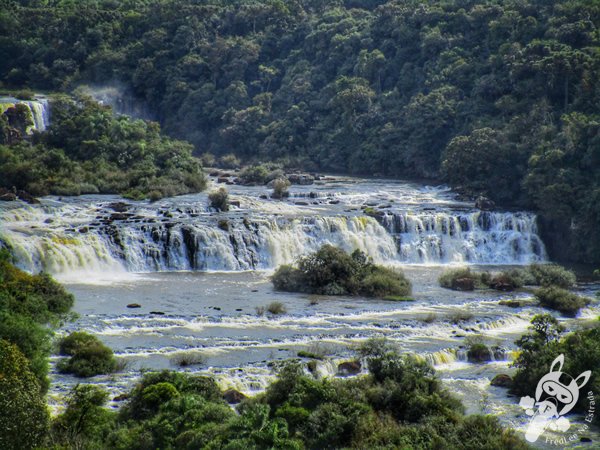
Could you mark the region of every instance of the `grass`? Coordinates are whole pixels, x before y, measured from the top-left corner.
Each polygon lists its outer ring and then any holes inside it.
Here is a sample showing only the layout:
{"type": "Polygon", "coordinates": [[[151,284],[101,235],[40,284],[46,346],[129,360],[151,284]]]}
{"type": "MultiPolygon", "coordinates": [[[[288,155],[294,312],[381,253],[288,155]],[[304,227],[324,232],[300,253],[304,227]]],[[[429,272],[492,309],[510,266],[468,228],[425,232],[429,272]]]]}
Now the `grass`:
{"type": "Polygon", "coordinates": [[[270,313],[274,315],[283,314],[287,312],[287,311],[283,303],[276,301],[271,303],[266,307],[266,310],[270,313]]]}
{"type": "Polygon", "coordinates": [[[383,297],[384,300],[394,301],[403,302],[414,301],[415,299],[411,297],[406,296],[394,295],[391,295],[383,297]]]}
{"type": "Polygon", "coordinates": [[[188,352],[182,353],[176,355],[171,358],[170,362],[174,365],[181,367],[186,367],[190,366],[201,365],[205,363],[205,358],[200,354],[196,352],[188,352]]]}

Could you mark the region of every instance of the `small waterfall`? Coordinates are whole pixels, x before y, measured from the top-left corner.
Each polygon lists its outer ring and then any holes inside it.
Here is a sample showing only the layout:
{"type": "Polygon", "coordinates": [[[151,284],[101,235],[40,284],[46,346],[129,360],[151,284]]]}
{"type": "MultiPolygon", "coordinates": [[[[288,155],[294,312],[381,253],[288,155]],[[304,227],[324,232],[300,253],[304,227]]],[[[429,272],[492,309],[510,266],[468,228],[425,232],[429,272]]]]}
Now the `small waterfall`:
{"type": "Polygon", "coordinates": [[[525,213],[492,212],[482,211],[460,213],[456,212],[421,211],[417,212],[387,213],[379,218],[380,222],[395,238],[401,260],[411,263],[432,263],[521,264],[545,260],[545,251],[544,246],[537,234],[536,218],[533,214],[525,213]]]}
{"type": "Polygon", "coordinates": [[[45,131],[50,121],[50,106],[47,98],[40,97],[33,100],[20,100],[10,97],[2,97],[0,100],[0,114],[2,114],[8,109],[14,107],[18,104],[22,104],[28,107],[34,124],[26,129],[28,134],[32,134],[34,130],[40,132],[45,131]]]}

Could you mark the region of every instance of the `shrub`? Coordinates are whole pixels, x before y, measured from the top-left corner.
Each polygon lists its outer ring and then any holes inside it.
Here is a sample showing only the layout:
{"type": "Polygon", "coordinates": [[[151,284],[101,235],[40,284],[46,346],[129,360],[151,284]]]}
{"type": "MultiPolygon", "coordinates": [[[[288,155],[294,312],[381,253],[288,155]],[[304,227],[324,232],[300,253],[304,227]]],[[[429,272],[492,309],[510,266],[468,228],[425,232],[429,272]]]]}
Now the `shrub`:
{"type": "Polygon", "coordinates": [[[469,362],[479,363],[483,362],[492,361],[492,352],[487,345],[483,342],[483,338],[478,335],[476,336],[469,336],[465,342],[468,347],[467,352],[467,357],[469,362]]]}
{"type": "Polygon", "coordinates": [[[376,269],[372,267],[371,272],[363,278],[360,284],[360,293],[365,296],[370,297],[385,297],[389,299],[396,300],[400,298],[404,299],[411,294],[411,283],[405,278],[403,274],[395,270],[383,267],[377,267],[376,269]]]}
{"type": "Polygon", "coordinates": [[[557,286],[563,288],[568,288],[574,286],[576,282],[576,277],[573,272],[558,265],[552,264],[534,264],[529,267],[529,270],[535,280],[535,284],[546,287],[549,286],[557,286]]]}
{"type": "Polygon", "coordinates": [[[263,165],[254,165],[246,167],[240,172],[239,177],[243,183],[248,184],[265,184],[270,172],[268,168],[263,165]]]}
{"type": "Polygon", "coordinates": [[[507,291],[511,291],[520,288],[524,285],[526,280],[528,279],[526,271],[521,269],[513,269],[508,271],[504,271],[499,274],[495,274],[491,279],[489,283],[489,286],[496,290],[507,291]]]}
{"type": "Polygon", "coordinates": [[[583,308],[590,303],[590,299],[580,296],[561,288],[554,286],[541,288],[535,291],[534,295],[543,307],[556,310],[562,312],[563,314],[572,316],[577,314],[581,308],[583,308]]]}
{"type": "Polygon", "coordinates": [[[101,374],[106,374],[114,372],[117,367],[117,362],[111,349],[103,344],[99,339],[94,336],[84,332],[74,332],[61,340],[59,344],[60,354],[66,356],[71,356],[60,361],[58,365],[59,372],[70,373],[80,377],[89,377],[101,374]]]}
{"type": "Polygon", "coordinates": [[[224,212],[229,211],[229,196],[227,191],[223,186],[217,190],[209,193],[208,197],[210,206],[218,211],[222,211],[224,212]]]}
{"type": "Polygon", "coordinates": [[[16,99],[29,101],[35,99],[35,95],[33,91],[27,89],[24,89],[17,91],[14,95],[16,99]]]}
{"type": "Polygon", "coordinates": [[[275,302],[270,303],[267,307],[267,311],[275,315],[279,314],[283,314],[287,311],[283,303],[275,301],[277,302],[275,302]]]}
{"type": "Polygon", "coordinates": [[[199,353],[186,352],[178,354],[171,358],[171,363],[180,367],[185,367],[195,365],[201,365],[205,363],[205,358],[199,353]]]}
{"type": "Polygon", "coordinates": [[[220,166],[226,169],[236,169],[240,167],[241,163],[240,159],[235,155],[231,153],[226,155],[225,155],[220,158],[219,161],[220,166]]]}
{"type": "Polygon", "coordinates": [[[442,275],[438,279],[440,286],[450,289],[462,291],[470,291],[476,288],[480,288],[485,286],[482,280],[482,274],[472,272],[470,268],[460,268],[456,269],[445,270],[442,275]]]}
{"type": "Polygon", "coordinates": [[[400,271],[372,264],[363,252],[356,250],[350,255],[340,249],[330,245],[324,245],[316,252],[299,259],[297,268],[288,265],[280,266],[275,273],[272,278],[275,289],[296,292],[304,292],[325,295],[360,295],[368,297],[382,297],[391,296],[395,299],[407,297],[411,292],[411,284],[400,271]]]}
{"type": "Polygon", "coordinates": [[[281,199],[289,196],[288,190],[291,183],[286,179],[282,178],[274,179],[273,186],[273,192],[271,197],[277,199],[281,199]]]}

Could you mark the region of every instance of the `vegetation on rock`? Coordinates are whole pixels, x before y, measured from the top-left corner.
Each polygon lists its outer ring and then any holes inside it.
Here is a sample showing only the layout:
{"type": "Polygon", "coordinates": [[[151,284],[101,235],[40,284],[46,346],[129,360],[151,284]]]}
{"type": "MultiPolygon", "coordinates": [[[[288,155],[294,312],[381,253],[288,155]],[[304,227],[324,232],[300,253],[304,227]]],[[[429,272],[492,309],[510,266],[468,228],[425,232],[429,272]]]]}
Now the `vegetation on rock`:
{"type": "Polygon", "coordinates": [[[117,366],[115,358],[111,349],[103,344],[97,337],[84,332],[74,332],[60,340],[59,345],[59,351],[61,355],[70,357],[62,360],[58,363],[58,368],[61,372],[73,374],[80,377],[89,377],[101,374],[106,374],[114,372],[117,366]]]}
{"type": "Polygon", "coordinates": [[[400,271],[393,269],[373,264],[361,250],[355,250],[351,255],[336,247],[329,245],[324,245],[317,252],[299,259],[296,267],[287,265],[280,266],[271,278],[276,290],[326,295],[358,295],[368,297],[384,298],[388,296],[406,297],[411,294],[411,284],[400,271]]]}

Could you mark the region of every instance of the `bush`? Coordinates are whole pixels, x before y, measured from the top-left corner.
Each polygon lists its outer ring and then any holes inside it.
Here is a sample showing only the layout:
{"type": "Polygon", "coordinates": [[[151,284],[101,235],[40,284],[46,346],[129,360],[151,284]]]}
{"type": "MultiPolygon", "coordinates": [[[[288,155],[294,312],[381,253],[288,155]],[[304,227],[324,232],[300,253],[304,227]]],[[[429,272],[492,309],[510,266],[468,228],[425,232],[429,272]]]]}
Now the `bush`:
{"type": "Polygon", "coordinates": [[[281,199],[289,196],[288,190],[291,183],[286,179],[282,178],[274,179],[273,186],[273,192],[271,197],[277,199],[281,199]]]}
{"type": "Polygon", "coordinates": [[[554,286],[542,288],[535,291],[534,295],[543,307],[559,311],[566,315],[572,316],[576,315],[579,311],[590,303],[590,299],[579,296],[564,289],[554,286]]]}
{"type": "Polygon", "coordinates": [[[284,314],[286,311],[286,309],[282,302],[272,302],[266,308],[268,312],[275,315],[280,314],[284,314]]]}
{"type": "Polygon", "coordinates": [[[492,352],[487,345],[483,342],[483,338],[478,335],[476,336],[469,336],[465,342],[468,347],[467,352],[467,357],[469,362],[479,363],[483,362],[492,361],[492,352]]]}
{"type": "Polygon", "coordinates": [[[287,265],[279,266],[272,278],[275,289],[293,292],[303,292],[324,295],[361,295],[367,297],[407,297],[411,292],[411,284],[400,271],[372,264],[363,252],[356,250],[350,255],[340,249],[330,245],[324,245],[316,252],[300,259],[297,264],[298,268],[287,265]]]}
{"type": "Polygon", "coordinates": [[[470,268],[459,268],[457,269],[452,269],[444,271],[442,275],[438,279],[440,286],[450,289],[462,291],[470,291],[476,288],[480,288],[485,286],[484,279],[484,274],[473,273],[470,268]]]}
{"type": "Polygon", "coordinates": [[[219,160],[219,164],[222,168],[227,169],[236,169],[240,167],[241,163],[240,159],[235,155],[231,153],[221,157],[219,160]]]}
{"type": "Polygon", "coordinates": [[[244,184],[256,184],[261,185],[265,184],[270,173],[269,169],[263,165],[255,165],[253,166],[246,167],[240,172],[239,177],[244,184]]]}
{"type": "Polygon", "coordinates": [[[223,186],[217,190],[209,193],[208,197],[210,206],[218,211],[222,211],[224,212],[229,211],[229,196],[227,191],[223,186]]]}
{"type": "Polygon", "coordinates": [[[117,362],[111,349],[103,344],[99,339],[94,336],[84,332],[74,332],[61,340],[59,344],[60,354],[64,356],[71,356],[62,360],[58,363],[58,369],[64,373],[70,373],[80,377],[89,377],[101,374],[106,374],[114,372],[117,367],[117,362]]]}
{"type": "Polygon", "coordinates": [[[560,266],[553,264],[534,264],[529,267],[529,270],[533,277],[536,285],[547,287],[550,286],[557,286],[565,289],[574,286],[576,282],[576,277],[573,272],[560,266]]]}

